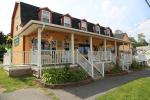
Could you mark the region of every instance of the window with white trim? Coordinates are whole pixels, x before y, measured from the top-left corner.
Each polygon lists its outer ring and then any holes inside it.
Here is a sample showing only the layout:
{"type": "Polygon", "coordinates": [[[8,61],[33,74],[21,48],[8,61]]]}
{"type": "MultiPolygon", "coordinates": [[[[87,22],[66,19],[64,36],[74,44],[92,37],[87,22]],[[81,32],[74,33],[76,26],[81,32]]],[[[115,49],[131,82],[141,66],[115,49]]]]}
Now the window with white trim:
{"type": "Polygon", "coordinates": [[[96,25],[95,28],[96,33],[100,34],[100,26],[96,25]]]}
{"type": "Polygon", "coordinates": [[[50,12],[46,10],[42,10],[41,17],[41,21],[48,23],[50,23],[50,15],[51,13],[50,12]]]}
{"type": "Polygon", "coordinates": [[[64,16],[64,26],[67,27],[71,27],[71,18],[66,16],[64,16]]]}
{"type": "Polygon", "coordinates": [[[81,21],[81,30],[86,31],[87,31],[87,23],[85,21],[81,21]]]}
{"type": "Polygon", "coordinates": [[[110,29],[106,29],[105,31],[104,29],[105,35],[110,36],[110,29]]]}

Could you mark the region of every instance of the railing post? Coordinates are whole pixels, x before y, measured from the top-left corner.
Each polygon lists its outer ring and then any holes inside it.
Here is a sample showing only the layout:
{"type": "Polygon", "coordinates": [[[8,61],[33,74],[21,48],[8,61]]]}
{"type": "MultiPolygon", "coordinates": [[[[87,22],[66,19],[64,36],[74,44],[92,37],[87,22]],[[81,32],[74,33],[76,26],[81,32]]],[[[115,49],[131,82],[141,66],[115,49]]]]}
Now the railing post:
{"type": "Polygon", "coordinates": [[[71,46],[72,58],[72,64],[76,64],[75,63],[74,57],[75,59],[74,54],[74,34],[72,32],[71,37],[71,46]]]}
{"type": "Polygon", "coordinates": [[[78,50],[76,50],[76,60],[78,64],[78,50]]]}
{"type": "Polygon", "coordinates": [[[103,78],[105,73],[104,68],[104,61],[102,64],[102,76],[103,78]]]}

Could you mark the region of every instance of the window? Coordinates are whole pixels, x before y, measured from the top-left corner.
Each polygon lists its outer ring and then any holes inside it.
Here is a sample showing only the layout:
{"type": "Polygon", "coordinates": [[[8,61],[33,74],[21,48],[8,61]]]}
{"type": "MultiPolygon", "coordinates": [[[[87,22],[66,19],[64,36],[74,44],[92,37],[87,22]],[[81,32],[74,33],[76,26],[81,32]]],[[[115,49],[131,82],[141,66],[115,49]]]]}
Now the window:
{"type": "Polygon", "coordinates": [[[42,10],[41,21],[48,23],[50,23],[50,12],[45,10],[42,10]]]}
{"type": "Polygon", "coordinates": [[[104,30],[105,34],[105,35],[110,36],[110,31],[111,30],[108,29],[104,30]]]}
{"type": "Polygon", "coordinates": [[[95,27],[95,29],[96,33],[100,34],[100,28],[97,24],[95,27]]]}
{"type": "Polygon", "coordinates": [[[81,30],[86,31],[87,31],[87,22],[83,21],[81,21],[81,30]]]}
{"type": "Polygon", "coordinates": [[[66,16],[64,16],[64,26],[67,27],[71,27],[71,18],[66,16]]]}
{"type": "Polygon", "coordinates": [[[14,45],[15,47],[19,45],[19,36],[15,36],[14,39],[14,45]]]}
{"type": "Polygon", "coordinates": [[[85,27],[81,27],[81,30],[86,31],[86,28],[85,27]]]}

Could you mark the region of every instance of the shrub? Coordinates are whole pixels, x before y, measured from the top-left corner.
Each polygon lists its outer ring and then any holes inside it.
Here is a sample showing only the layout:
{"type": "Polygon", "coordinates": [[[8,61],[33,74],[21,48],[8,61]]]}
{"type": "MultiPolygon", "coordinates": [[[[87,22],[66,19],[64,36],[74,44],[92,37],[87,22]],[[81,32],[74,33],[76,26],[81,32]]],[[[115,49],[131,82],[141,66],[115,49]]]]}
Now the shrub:
{"type": "Polygon", "coordinates": [[[74,82],[86,79],[88,76],[82,68],[71,68],[67,66],[69,65],[67,65],[63,68],[57,68],[45,69],[43,72],[42,79],[45,83],[50,84],[60,84],[70,82],[74,82]]]}
{"type": "Polygon", "coordinates": [[[109,72],[105,72],[108,73],[113,74],[122,72],[124,71],[120,68],[122,67],[120,67],[115,64],[116,66],[112,68],[109,72]]]}
{"type": "Polygon", "coordinates": [[[133,60],[131,65],[129,67],[130,70],[136,70],[141,69],[141,67],[139,63],[135,60],[133,60]]]}

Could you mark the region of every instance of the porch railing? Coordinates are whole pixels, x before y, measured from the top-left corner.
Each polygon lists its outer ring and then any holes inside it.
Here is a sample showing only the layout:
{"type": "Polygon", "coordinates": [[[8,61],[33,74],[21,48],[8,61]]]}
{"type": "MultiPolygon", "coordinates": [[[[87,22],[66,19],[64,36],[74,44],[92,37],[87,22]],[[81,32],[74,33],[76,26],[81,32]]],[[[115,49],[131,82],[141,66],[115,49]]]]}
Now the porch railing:
{"type": "Polygon", "coordinates": [[[90,61],[97,61],[95,62],[100,61],[112,61],[113,57],[112,53],[110,52],[112,51],[89,51],[88,53],[88,57],[90,61]]]}
{"type": "Polygon", "coordinates": [[[41,53],[41,61],[42,65],[53,64],[59,64],[72,63],[71,51],[59,50],[42,50],[41,53]]]}
{"type": "MultiPolygon", "coordinates": [[[[12,65],[10,64],[15,65],[38,65],[38,51],[36,50],[34,51],[25,51],[9,52],[5,53],[3,57],[4,61],[3,62],[4,65],[12,65]]],[[[59,50],[42,50],[41,53],[41,63],[42,65],[53,64],[59,64],[72,63],[71,51],[59,50]]]]}
{"type": "Polygon", "coordinates": [[[77,62],[89,75],[94,78],[94,71],[93,66],[90,61],[89,61],[78,51],[76,52],[77,56],[77,62]]]}
{"type": "Polygon", "coordinates": [[[132,64],[132,55],[127,53],[121,53],[120,56],[120,66],[121,66],[123,70],[129,70],[129,65],[132,64]]]}
{"type": "Polygon", "coordinates": [[[11,65],[11,51],[8,52],[3,55],[3,65],[7,66],[11,65]]]}

